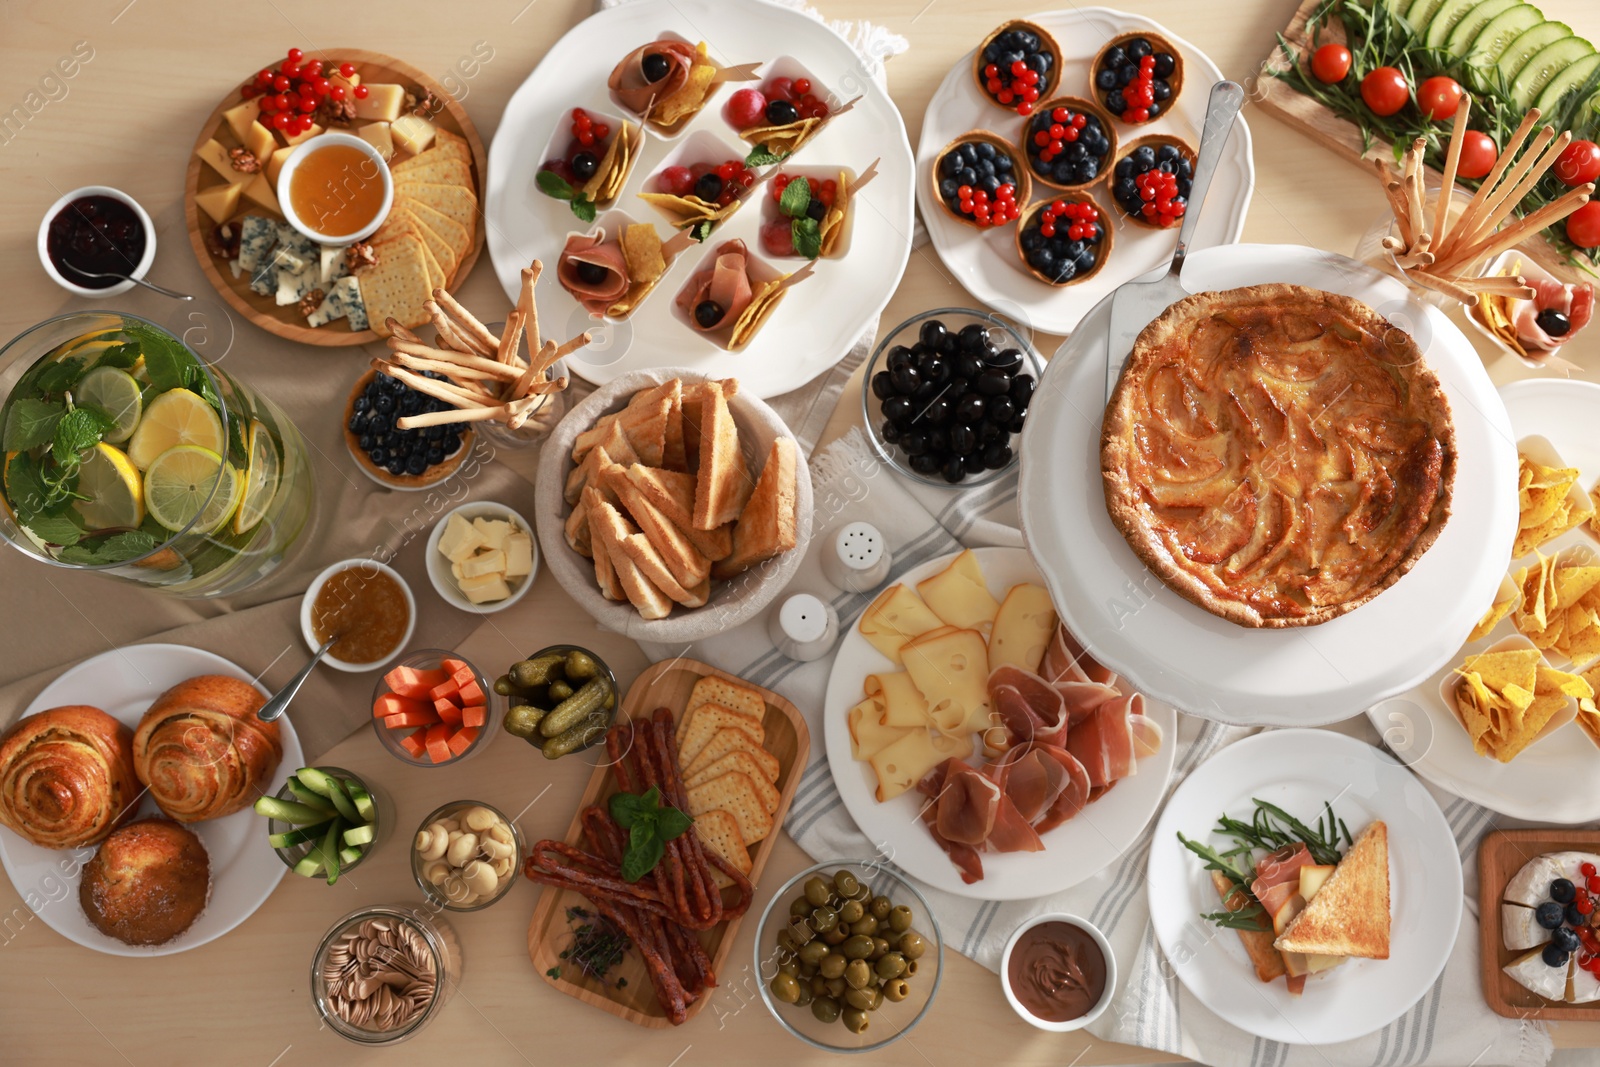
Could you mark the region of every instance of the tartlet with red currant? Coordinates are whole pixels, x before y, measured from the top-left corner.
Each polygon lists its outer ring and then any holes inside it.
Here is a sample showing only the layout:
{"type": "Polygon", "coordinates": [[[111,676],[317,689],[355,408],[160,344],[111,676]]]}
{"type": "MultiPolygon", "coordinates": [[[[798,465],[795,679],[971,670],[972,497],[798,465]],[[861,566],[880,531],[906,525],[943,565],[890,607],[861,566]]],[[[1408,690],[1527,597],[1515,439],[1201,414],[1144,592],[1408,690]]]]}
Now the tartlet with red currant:
{"type": "Polygon", "coordinates": [[[1034,205],[1016,230],[1016,247],[1025,269],[1037,279],[1054,286],[1072,285],[1093,277],[1104,265],[1112,252],[1113,234],[1104,213],[1090,196],[1068,194],[1034,205]]]}
{"type": "Polygon", "coordinates": [[[1180,139],[1169,135],[1153,134],[1139,139],[1125,147],[1113,167],[1110,182],[1111,195],[1129,220],[1139,225],[1157,229],[1169,229],[1179,224],[1187,209],[1196,157],[1194,150],[1180,139]]]}
{"type": "Polygon", "coordinates": [[[563,155],[549,157],[541,166],[535,182],[544,194],[568,202],[574,214],[584,221],[593,221],[597,208],[607,208],[621,192],[642,143],[642,129],[624,119],[617,119],[574,108],[567,124],[570,137],[563,155]]]}
{"type": "Polygon", "coordinates": [[[676,163],[665,167],[652,177],[647,188],[637,195],[665,215],[677,230],[691,230],[696,240],[705,241],[719,222],[736,212],[745,198],[759,181],[758,175],[740,159],[728,159],[720,162],[698,161],[687,165],[676,163]]]}
{"type": "Polygon", "coordinates": [[[935,194],[947,213],[959,222],[981,229],[1002,226],[1015,221],[1028,201],[1032,188],[1028,165],[1017,148],[988,131],[976,130],[962,135],[946,146],[935,159],[931,174],[935,194]]]}
{"type": "Polygon", "coordinates": [[[1165,39],[1154,33],[1139,31],[1117,36],[1107,43],[1096,56],[1090,70],[1090,78],[1095,97],[1110,114],[1125,124],[1137,125],[1153,121],[1168,112],[1180,93],[1183,83],[1183,61],[1181,53],[1165,39]]]}
{"type": "Polygon", "coordinates": [[[992,103],[1026,117],[1035,113],[1039,102],[1048,98],[1060,84],[1062,61],[1059,45],[1047,30],[1035,23],[1024,20],[1012,20],[1003,24],[988,35],[974,53],[974,74],[979,90],[992,103]]]}
{"type": "Polygon", "coordinates": [[[1044,101],[1024,126],[1021,141],[1033,178],[1048,186],[1062,190],[1084,188],[1100,180],[1110,169],[1117,150],[1117,139],[1111,118],[1092,102],[1077,97],[1063,96],[1044,101]]]}
{"type": "Polygon", "coordinates": [[[724,118],[752,148],[745,161],[752,166],[769,165],[789,158],[818,133],[836,112],[843,110],[836,99],[819,83],[807,76],[773,76],[758,87],[741,88],[732,93],[724,110],[724,118]]]}

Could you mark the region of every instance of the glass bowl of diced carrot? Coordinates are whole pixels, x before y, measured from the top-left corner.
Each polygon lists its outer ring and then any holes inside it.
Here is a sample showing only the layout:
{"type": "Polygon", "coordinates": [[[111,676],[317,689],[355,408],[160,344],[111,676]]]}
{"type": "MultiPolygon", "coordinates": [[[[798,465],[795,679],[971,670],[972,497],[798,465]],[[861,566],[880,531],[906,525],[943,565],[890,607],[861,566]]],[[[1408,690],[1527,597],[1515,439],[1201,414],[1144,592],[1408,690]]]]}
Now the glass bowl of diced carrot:
{"type": "Polygon", "coordinates": [[[403,761],[423,768],[452,765],[472,756],[487,745],[499,721],[492,684],[474,665],[450,650],[424,649],[410,652],[384,674],[373,691],[373,728],[384,748],[403,761]]]}

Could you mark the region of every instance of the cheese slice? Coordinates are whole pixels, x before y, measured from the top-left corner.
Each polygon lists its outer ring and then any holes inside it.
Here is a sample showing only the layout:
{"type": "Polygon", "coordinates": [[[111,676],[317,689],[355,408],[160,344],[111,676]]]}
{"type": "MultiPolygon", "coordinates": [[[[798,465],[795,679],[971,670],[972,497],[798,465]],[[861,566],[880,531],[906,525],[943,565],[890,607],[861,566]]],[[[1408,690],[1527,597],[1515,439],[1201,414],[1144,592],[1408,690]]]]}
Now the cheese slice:
{"type": "Polygon", "coordinates": [[[504,552],[496,549],[478,551],[471,557],[461,562],[463,578],[471,578],[489,575],[504,576],[506,561],[504,552]]]}
{"type": "Polygon", "coordinates": [[[1567,996],[1569,971],[1574,964],[1574,959],[1570,957],[1565,965],[1560,967],[1550,967],[1542,960],[1542,949],[1534,949],[1503,968],[1504,972],[1519,984],[1540,996],[1552,1001],[1563,1002],[1567,996]]]}
{"type": "Polygon", "coordinates": [[[1512,951],[1520,951],[1540,947],[1551,939],[1553,932],[1537,924],[1535,909],[1515,903],[1501,903],[1501,930],[1505,949],[1512,951]]]}
{"type": "Polygon", "coordinates": [[[395,154],[395,144],[391,132],[390,124],[386,122],[376,122],[361,126],[357,131],[357,135],[374,147],[387,163],[395,154]]]}
{"type": "Polygon", "coordinates": [[[877,699],[884,706],[883,719],[885,725],[898,728],[920,728],[930,725],[928,702],[909,674],[904,672],[869,675],[863,684],[866,695],[877,699]]]}
{"type": "Polygon", "coordinates": [[[989,720],[987,647],[980,632],[967,629],[953,631],[931,638],[925,636],[905,646],[902,654],[907,673],[928,702],[930,722],[944,734],[962,734],[987,730],[989,720]]]}
{"type": "Polygon", "coordinates": [[[971,737],[952,737],[923,730],[912,730],[870,756],[870,763],[878,779],[876,797],[880,802],[890,800],[912,788],[930,771],[948,758],[964,759],[971,755],[973,748],[971,737]]]}
{"type": "Polygon", "coordinates": [[[258,172],[253,177],[252,181],[243,186],[243,196],[261,207],[275,213],[281,213],[281,208],[272,184],[263,173],[258,172]]]}
{"type": "Polygon", "coordinates": [[[223,112],[223,118],[238,141],[248,147],[249,143],[247,133],[251,125],[255,123],[260,112],[260,99],[243,100],[243,102],[223,112]]]}
{"type": "Polygon", "coordinates": [[[464,596],[474,604],[479,604],[502,600],[510,597],[510,590],[503,578],[497,572],[476,577],[465,577],[459,583],[459,587],[464,596]]]}
{"type": "Polygon", "coordinates": [[[353,99],[355,117],[369,122],[374,120],[393,123],[400,115],[405,93],[403,86],[391,83],[367,83],[368,95],[364,98],[353,99]]]}
{"type": "Polygon", "coordinates": [[[996,618],[1000,605],[990,593],[975,553],[969,549],[959,554],[944,570],[917,584],[917,592],[930,609],[945,623],[966,629],[988,630],[996,618]]]}
{"type": "Polygon", "coordinates": [[[196,193],[195,198],[196,206],[215,222],[220,224],[231,218],[238,208],[244,185],[233,183],[226,183],[209,187],[196,193]]]}
{"type": "Polygon", "coordinates": [[[858,624],[859,631],[873,646],[897,664],[901,662],[900,649],[911,639],[942,626],[940,618],[909,588],[902,584],[896,584],[879,595],[863,614],[858,624]]]}
{"type": "Polygon", "coordinates": [[[847,720],[851,739],[852,755],[856,761],[866,761],[884,748],[906,735],[909,731],[888,726],[883,723],[883,704],[869,697],[848,711],[847,720]]]}
{"type": "Polygon", "coordinates": [[[504,552],[506,546],[506,542],[511,532],[510,523],[505,520],[494,520],[478,517],[473,520],[473,525],[484,539],[486,546],[491,549],[504,552]]]}
{"type": "Polygon", "coordinates": [[[279,149],[272,130],[256,120],[246,127],[240,139],[246,148],[265,166],[270,159],[279,149]]]}
{"type": "Polygon", "coordinates": [[[991,671],[1005,665],[1012,665],[1035,673],[1042,662],[1045,650],[1058,625],[1058,618],[1047,591],[1037,584],[1024,583],[1012,587],[1000,605],[989,640],[989,663],[991,671]]]}
{"type": "Polygon", "coordinates": [[[234,169],[228,151],[213,137],[196,149],[196,154],[214,170],[231,184],[245,184],[255,175],[234,169]]]}

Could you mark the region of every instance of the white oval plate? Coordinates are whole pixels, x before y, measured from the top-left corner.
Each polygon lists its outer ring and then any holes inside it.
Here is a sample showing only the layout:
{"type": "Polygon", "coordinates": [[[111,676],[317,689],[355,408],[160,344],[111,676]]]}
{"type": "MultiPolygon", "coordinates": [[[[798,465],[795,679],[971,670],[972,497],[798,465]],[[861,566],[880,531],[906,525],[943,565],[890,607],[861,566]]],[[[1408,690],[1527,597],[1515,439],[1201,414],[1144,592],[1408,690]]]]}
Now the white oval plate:
{"type": "MultiPolygon", "coordinates": [[[[972,129],[986,129],[1014,143],[1027,120],[994,104],[980,91],[973,76],[972,50],[957,62],[935,92],[926,111],[917,152],[916,192],[924,225],[941,260],[969,292],[986,305],[1035,329],[1056,334],[1069,334],[1098,301],[1125,282],[1169,263],[1176,246],[1176,229],[1160,231],[1124,223],[1105,183],[1093,186],[1094,198],[1115,230],[1111,260],[1092,278],[1079,284],[1057,287],[1041,282],[1025,270],[1014,246],[1014,224],[986,234],[949,218],[937,200],[931,177],[933,160],[950,141],[972,129]]],[[[1152,133],[1176,135],[1196,149],[1211,87],[1224,76],[1204,53],[1147,17],[1099,6],[1029,14],[1028,19],[1050,31],[1062,49],[1064,75],[1056,94],[1093,98],[1089,65],[1108,39],[1122,33],[1142,30],[1163,35],[1182,53],[1185,63],[1184,87],[1172,112],[1140,127],[1115,123],[1119,146],[1152,133]]],[[[1225,145],[1190,250],[1238,242],[1254,186],[1251,135],[1242,115],[1225,145]]],[[[1032,202],[1047,200],[1058,192],[1035,181],[1032,202]]]]}
{"type": "MultiPolygon", "coordinates": [[[[1046,846],[1043,852],[982,853],[984,879],[968,886],[919,818],[922,798],[913,791],[881,804],[875,797],[876,779],[870,765],[853,759],[847,719],[849,709],[862,700],[862,686],[867,674],[893,669],[892,663],[866,640],[852,620],[838,647],[827,689],[824,712],[826,750],[833,778],[846,807],[862,832],[909,874],[938,889],[965,897],[989,900],[1021,900],[1047,895],[1079,884],[1122,856],[1149,823],[1165,792],[1175,758],[1177,719],[1171,706],[1147,698],[1147,713],[1164,731],[1161,751],[1138,762],[1139,771],[1072,819],[1042,836],[1046,846]]],[[[991,592],[999,598],[1015,583],[1042,581],[1037,569],[1024,550],[1008,548],[977,548],[976,553],[991,592]]],[[[911,585],[947,567],[953,554],[914,567],[896,580],[911,585]]]]}
{"type": "Polygon", "coordinates": [[[1425,786],[1391,757],[1355,739],[1327,731],[1285,730],[1262,733],[1230,745],[1195,770],[1175,790],[1153,832],[1149,861],[1148,900],[1156,937],[1179,979],[1207,1008],[1232,1025],[1263,1038],[1295,1044],[1327,1045],[1372,1033],[1401,1015],[1428,991],[1444,967],[1455,945],[1464,900],[1461,861],[1451,829],[1425,786]],[[1302,996],[1290,995],[1284,982],[1260,983],[1236,933],[1207,923],[1200,915],[1220,909],[1220,901],[1201,859],[1178,842],[1177,833],[1214,846],[1234,843],[1211,832],[1219,815],[1251,819],[1254,798],[1265,800],[1310,823],[1328,801],[1354,836],[1375,818],[1386,822],[1389,836],[1391,949],[1388,960],[1351,959],[1326,974],[1310,976],[1302,996]]]}
{"type": "Polygon", "coordinates": [[[1099,438],[1105,399],[1105,342],[1110,300],[1100,303],[1048,364],[1024,432],[1021,450],[1020,505],[1022,531],[1066,622],[1102,663],[1131,679],[1139,689],[1200,717],[1244,725],[1320,725],[1345,719],[1419,684],[1455,654],[1497,589],[1516,528],[1516,456],[1506,411],[1471,344],[1440,310],[1413,297],[1401,283],[1342,256],[1293,245],[1233,245],[1202,250],[1187,261],[1182,278],[1192,293],[1283,281],[1360,298],[1416,338],[1451,404],[1458,451],[1450,519],[1436,542],[1398,583],[1355,611],[1317,626],[1252,630],[1224,620],[1181,598],[1142,565],[1106,513],[1099,462],[1099,438]]]}
{"type": "MultiPolygon", "coordinates": [[[[1440,685],[1469,651],[1463,648],[1425,681],[1407,693],[1369,708],[1368,716],[1395,754],[1422,777],[1464,798],[1510,816],[1545,823],[1574,824],[1600,820],[1600,791],[1573,787],[1573,783],[1600,781],[1600,751],[1574,723],[1558,728],[1548,741],[1530,746],[1508,763],[1477,755],[1457,715],[1441,700],[1440,685]]],[[[1546,437],[1559,451],[1564,463],[1581,471],[1577,487],[1587,490],[1600,480],[1600,444],[1593,429],[1600,424],[1600,384],[1562,378],[1538,378],[1510,383],[1499,391],[1508,412],[1515,441],[1536,434],[1546,437]]],[[[1540,547],[1547,556],[1574,544],[1597,548],[1595,538],[1582,526],[1540,547]]],[[[1474,653],[1517,631],[1509,620],[1503,620],[1489,635],[1469,647],[1474,653]]],[[[1556,658],[1555,667],[1574,671],[1574,666],[1556,658]]]]}
{"type": "MultiPolygon", "coordinates": [[[[247,808],[224,818],[189,824],[208,852],[212,891],[206,908],[191,927],[172,941],[156,946],[132,946],[103,934],[88,921],[79,904],[78,891],[82,867],[97,852],[97,844],[74,850],[49,850],[31,843],[9,829],[0,826],[0,862],[27,906],[52,929],[79,945],[108,954],[139,957],[169,955],[193,949],[221,937],[246,920],[266,900],[287,870],[267,841],[266,821],[247,808]]],[[[88,659],[55,679],[24,709],[23,718],[62,705],[85,704],[97,707],[134,729],[159,694],[181,681],[203,674],[220,674],[245,680],[269,696],[250,674],[223,657],[188,646],[160,643],[125,646],[88,659]]],[[[265,793],[275,794],[290,773],[302,766],[304,755],[292,724],[287,716],[280,718],[283,757],[265,793]]],[[[143,797],[135,818],[161,814],[150,797],[143,797]]]]}
{"type": "MultiPolygon", "coordinates": [[[[845,41],[821,22],[791,9],[755,0],[733,4],[710,0],[636,0],[600,12],[582,21],[553,46],[508,102],[489,152],[485,212],[488,249],[498,277],[513,302],[521,288],[520,271],[537,257],[547,266],[537,292],[543,336],[564,340],[590,328],[596,340],[567,359],[569,370],[598,386],[632,370],[682,366],[714,378],[738,377],[742,389],[764,399],[796,389],[835,364],[883,310],[904,272],[911,245],[913,160],[900,113],[845,41]],[[849,255],[816,261],[816,273],[790,291],[751,343],[741,352],[725,352],[696,333],[673,315],[673,298],[719,242],[740,237],[754,255],[790,273],[807,262],[799,258],[767,259],[759,246],[760,196],[771,196],[765,183],[702,244],[681,254],[636,313],[619,324],[592,319],[555,279],[555,265],[569,233],[589,231],[563,203],[538,192],[534,180],[558,124],[566,124],[574,107],[616,114],[606,83],[613,66],[634,48],[666,33],[709,44],[712,57],[730,65],[794,56],[843,101],[860,96],[851,111],[836,118],[793,158],[796,168],[847,168],[858,175],[879,158],[878,174],[854,202],[849,255]]],[[[721,86],[679,136],[666,141],[650,133],[621,195],[610,209],[656,225],[665,238],[671,231],[663,216],[635,196],[686,139],[703,130],[742,157],[751,148],[721,116],[733,89],[749,82],[721,86]]]]}

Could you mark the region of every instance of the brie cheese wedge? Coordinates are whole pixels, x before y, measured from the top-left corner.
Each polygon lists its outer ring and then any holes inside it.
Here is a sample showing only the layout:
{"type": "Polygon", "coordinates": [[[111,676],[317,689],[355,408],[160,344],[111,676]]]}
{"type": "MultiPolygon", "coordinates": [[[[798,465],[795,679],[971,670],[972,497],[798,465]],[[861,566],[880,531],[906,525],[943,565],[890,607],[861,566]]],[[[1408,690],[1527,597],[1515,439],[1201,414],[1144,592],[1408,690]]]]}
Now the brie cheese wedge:
{"type": "Polygon", "coordinates": [[[1501,908],[1501,927],[1503,940],[1506,950],[1521,951],[1539,947],[1552,939],[1552,931],[1537,924],[1535,909],[1514,903],[1502,903],[1501,908]]]}
{"type": "Polygon", "coordinates": [[[1560,1003],[1566,1000],[1568,976],[1575,962],[1570,956],[1565,966],[1549,967],[1542,958],[1542,950],[1536,949],[1520,957],[1512,963],[1503,968],[1504,972],[1519,984],[1540,996],[1560,1003]]]}

